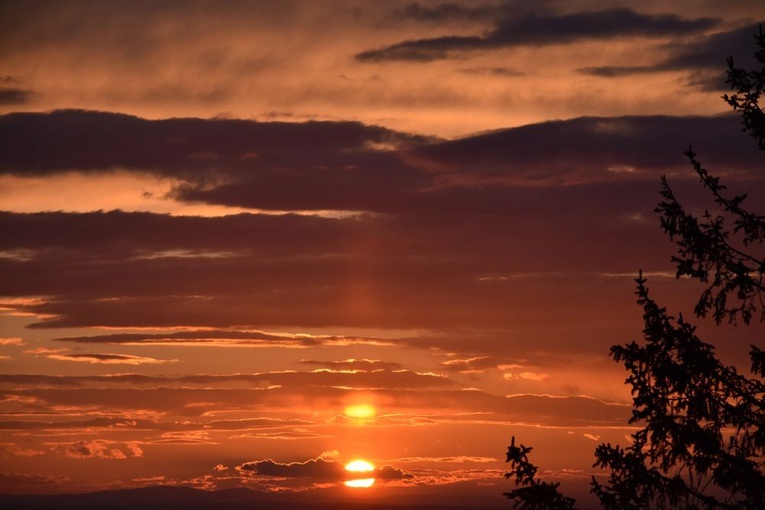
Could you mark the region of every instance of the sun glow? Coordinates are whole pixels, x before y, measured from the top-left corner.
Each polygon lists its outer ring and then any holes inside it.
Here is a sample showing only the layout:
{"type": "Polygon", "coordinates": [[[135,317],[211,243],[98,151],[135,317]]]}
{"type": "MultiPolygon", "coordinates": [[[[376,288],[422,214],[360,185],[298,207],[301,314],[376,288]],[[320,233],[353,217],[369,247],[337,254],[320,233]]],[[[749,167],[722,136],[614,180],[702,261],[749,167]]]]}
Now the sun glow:
{"type": "Polygon", "coordinates": [[[345,415],[351,418],[362,419],[366,419],[373,418],[376,414],[376,409],[372,405],[364,404],[360,404],[358,405],[353,405],[346,407],[345,411],[345,415]]]}
{"type": "MultiPolygon", "coordinates": [[[[371,463],[364,460],[357,459],[350,462],[345,466],[346,471],[352,474],[356,473],[360,474],[372,473],[376,467],[371,463]]],[[[375,478],[371,477],[369,478],[356,478],[345,481],[346,486],[354,488],[367,488],[372,486],[375,482],[375,478]]]]}

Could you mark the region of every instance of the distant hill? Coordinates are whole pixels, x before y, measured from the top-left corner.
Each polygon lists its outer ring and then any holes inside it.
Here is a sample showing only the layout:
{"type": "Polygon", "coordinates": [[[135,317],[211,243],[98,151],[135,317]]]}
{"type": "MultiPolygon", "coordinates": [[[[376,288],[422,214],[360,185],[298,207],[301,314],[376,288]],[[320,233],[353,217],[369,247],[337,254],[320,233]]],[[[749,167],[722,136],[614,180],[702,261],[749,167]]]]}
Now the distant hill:
{"type": "Polygon", "coordinates": [[[258,509],[289,510],[302,510],[308,508],[316,510],[458,510],[463,508],[473,510],[493,510],[508,507],[485,507],[451,506],[438,505],[347,502],[334,500],[330,501],[319,501],[305,495],[288,495],[264,493],[245,489],[235,489],[213,492],[184,487],[155,486],[143,488],[115,490],[81,494],[31,495],[18,495],[0,494],[0,507],[17,510],[69,509],[88,510],[102,509],[117,510],[165,510],[169,508],[176,510],[254,510],[258,509]]]}

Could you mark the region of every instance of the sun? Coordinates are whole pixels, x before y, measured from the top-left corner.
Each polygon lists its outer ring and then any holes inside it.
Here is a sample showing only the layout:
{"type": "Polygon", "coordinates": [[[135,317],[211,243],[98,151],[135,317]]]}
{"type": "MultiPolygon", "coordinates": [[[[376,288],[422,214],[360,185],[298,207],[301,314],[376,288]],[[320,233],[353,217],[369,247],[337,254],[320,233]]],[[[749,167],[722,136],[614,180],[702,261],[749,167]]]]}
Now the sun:
{"type": "Polygon", "coordinates": [[[376,410],[374,406],[367,404],[359,404],[357,405],[353,405],[346,407],[345,411],[345,415],[351,418],[360,419],[368,419],[373,418],[376,414],[376,410]]]}
{"type": "MultiPolygon", "coordinates": [[[[350,474],[358,473],[359,476],[367,473],[372,474],[375,468],[374,464],[364,460],[358,459],[346,464],[345,468],[350,474]]],[[[354,488],[367,488],[372,486],[375,482],[375,477],[370,477],[368,478],[356,478],[345,481],[346,486],[354,488]]]]}

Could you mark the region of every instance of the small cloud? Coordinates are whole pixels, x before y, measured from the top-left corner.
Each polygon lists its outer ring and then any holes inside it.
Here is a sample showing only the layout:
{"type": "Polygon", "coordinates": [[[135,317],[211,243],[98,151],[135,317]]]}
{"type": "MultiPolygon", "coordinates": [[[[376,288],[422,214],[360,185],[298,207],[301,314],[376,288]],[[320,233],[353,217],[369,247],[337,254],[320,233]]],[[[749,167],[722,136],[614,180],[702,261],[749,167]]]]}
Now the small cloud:
{"type": "Polygon", "coordinates": [[[393,362],[387,362],[380,360],[348,358],[340,361],[324,361],[305,359],[301,360],[300,363],[309,365],[318,366],[330,369],[359,370],[367,371],[382,370],[396,370],[402,368],[401,364],[393,362]]]}
{"type": "Polygon", "coordinates": [[[55,349],[43,347],[29,349],[22,352],[26,354],[41,355],[48,355],[62,353],[68,350],[64,348],[57,348],[55,349]]]}
{"type": "Polygon", "coordinates": [[[201,250],[197,251],[193,250],[176,249],[166,250],[138,253],[133,260],[177,259],[210,259],[231,258],[245,255],[244,251],[239,253],[230,251],[209,251],[201,250]]]}
{"type": "Polygon", "coordinates": [[[238,439],[251,438],[277,440],[287,440],[285,441],[308,439],[323,438],[330,437],[304,428],[294,428],[289,430],[279,431],[257,432],[246,433],[232,436],[229,439],[238,439]]]}
{"type": "Polygon", "coordinates": [[[600,441],[601,437],[602,436],[590,434],[588,433],[584,433],[583,436],[594,441],[600,441]]]}
{"type": "Polygon", "coordinates": [[[549,374],[529,372],[527,370],[526,372],[516,373],[505,373],[503,376],[504,379],[509,381],[512,380],[517,380],[519,379],[531,381],[544,381],[550,378],[549,374]]]}
{"type": "Polygon", "coordinates": [[[391,466],[386,465],[381,468],[377,469],[373,472],[376,479],[381,480],[390,480],[411,479],[415,477],[412,474],[406,473],[399,469],[391,466]]]}
{"type": "Polygon", "coordinates": [[[82,440],[74,443],[58,445],[56,449],[58,452],[63,453],[66,457],[78,459],[100,459],[123,460],[132,457],[143,457],[143,452],[134,441],[118,447],[115,442],[100,440],[86,441],[82,440]],[[126,450],[125,452],[121,448],[126,450]]]}
{"type": "Polygon", "coordinates": [[[607,167],[607,171],[614,173],[623,174],[631,174],[637,172],[637,168],[633,166],[629,165],[614,165],[607,167]]]}
{"type": "Polygon", "coordinates": [[[655,72],[657,68],[645,66],[599,66],[597,67],[587,67],[578,69],[577,72],[581,74],[599,77],[610,78],[635,75],[636,74],[645,74],[655,72]]]}
{"type": "Polygon", "coordinates": [[[497,367],[497,360],[490,358],[487,356],[480,356],[462,359],[452,359],[439,363],[447,371],[465,374],[472,373],[483,373],[485,370],[497,367]]]}
{"type": "Polygon", "coordinates": [[[19,337],[3,337],[5,338],[0,338],[0,345],[25,345],[25,342],[19,337]]]}
{"type": "Polygon", "coordinates": [[[327,450],[329,451],[322,452],[319,457],[320,458],[327,460],[335,460],[339,459],[340,455],[338,450],[327,450]]]}
{"type": "Polygon", "coordinates": [[[57,360],[83,362],[94,364],[124,364],[131,365],[154,364],[160,364],[177,362],[177,359],[165,360],[138,356],[118,354],[102,354],[96,353],[82,354],[78,353],[72,354],[60,354],[56,353],[47,355],[48,358],[57,360]]]}
{"type": "Polygon", "coordinates": [[[524,76],[525,73],[513,68],[499,67],[474,67],[472,68],[466,68],[460,69],[460,72],[464,74],[475,75],[489,75],[505,77],[517,77],[524,76]]]}
{"type": "Polygon", "coordinates": [[[6,452],[11,455],[15,456],[24,457],[29,457],[43,455],[47,452],[46,451],[32,448],[23,448],[15,444],[11,444],[6,446],[6,452]]]}
{"type": "Polygon", "coordinates": [[[230,468],[224,465],[220,464],[218,464],[212,469],[217,472],[221,472],[228,471],[230,468]]]}
{"type": "Polygon", "coordinates": [[[143,451],[140,447],[137,442],[131,442],[127,443],[126,448],[131,456],[134,457],[143,457],[143,451]]]}
{"type": "Polygon", "coordinates": [[[208,432],[203,430],[183,430],[179,431],[164,432],[159,438],[149,441],[154,444],[165,444],[188,445],[211,444],[218,444],[211,440],[208,432]]]}
{"type": "Polygon", "coordinates": [[[0,105],[19,105],[28,103],[33,95],[31,91],[18,88],[0,88],[0,105]]]}

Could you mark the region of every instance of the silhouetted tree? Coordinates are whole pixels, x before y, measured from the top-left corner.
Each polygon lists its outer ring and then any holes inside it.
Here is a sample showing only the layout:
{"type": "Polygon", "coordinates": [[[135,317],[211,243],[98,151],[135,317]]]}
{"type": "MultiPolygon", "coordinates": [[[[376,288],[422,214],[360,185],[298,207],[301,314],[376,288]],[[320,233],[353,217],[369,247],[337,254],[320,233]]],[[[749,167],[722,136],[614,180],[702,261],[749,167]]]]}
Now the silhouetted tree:
{"type": "Polygon", "coordinates": [[[762,470],[765,451],[765,388],[763,381],[762,351],[752,346],[753,371],[760,379],[750,378],[738,373],[735,368],[723,365],[715,356],[714,347],[701,341],[695,334],[695,328],[680,316],[676,321],[651,299],[642,274],[638,279],[638,302],[644,309],[645,343],[614,346],[610,351],[615,360],[623,362],[630,374],[627,381],[632,387],[634,409],[630,422],[645,425],[632,435],[632,444],[624,448],[602,443],[596,450],[597,465],[612,472],[604,485],[593,479],[593,491],[605,509],[621,510],[655,508],[708,509],[765,509],[765,477],[762,470]]]}
{"type": "MultiPolygon", "coordinates": [[[[765,509],[765,352],[751,345],[751,377],[719,362],[713,346],[703,342],[695,335],[695,327],[679,316],[676,320],[651,298],[642,272],[636,280],[638,301],[644,312],[644,342],[613,346],[610,354],[628,370],[634,405],[630,422],[644,426],[632,435],[632,443],[625,447],[602,444],[596,448],[596,466],[611,471],[605,483],[593,478],[592,490],[606,510],[669,509],[727,509],[746,510],[765,509]]],[[[754,317],[765,320],[764,292],[765,260],[762,250],[765,239],[765,217],[745,209],[746,195],[727,196],[725,187],[703,167],[691,148],[686,153],[703,186],[710,193],[718,210],[698,217],[687,211],[675,196],[666,178],[662,177],[662,200],[657,208],[662,228],[677,245],[679,251],[672,259],[677,267],[677,277],[691,277],[706,284],[694,311],[699,318],[711,313],[718,324],[723,321],[749,324],[754,317]]],[[[743,129],[756,139],[761,150],[765,150],[765,115],[758,104],[765,82],[765,67],[752,71],[736,68],[730,57],[727,81],[735,93],[724,96],[725,101],[742,114],[743,129]]],[[[514,476],[522,488],[506,494],[524,509],[573,508],[573,503],[559,494],[557,485],[536,480],[536,468],[527,460],[528,447],[514,448],[514,439],[507,456],[512,468],[506,477],[514,476]]],[[[761,27],[756,37],[758,62],[765,65],[765,39],[761,27]]]]}
{"type": "MultiPolygon", "coordinates": [[[[757,256],[746,249],[761,245],[765,239],[765,216],[744,209],[745,194],[728,197],[718,178],[712,177],[697,159],[690,147],[685,153],[699,176],[703,187],[710,192],[719,209],[718,213],[707,212],[700,218],[688,213],[677,200],[665,177],[662,177],[662,195],[664,199],[656,210],[661,216],[661,228],[678,244],[678,254],[671,259],[677,264],[677,277],[689,276],[707,284],[695,309],[696,316],[704,317],[710,309],[718,324],[725,318],[734,324],[740,317],[747,325],[759,308],[759,321],[765,320],[765,307],[763,303],[765,260],[761,253],[757,256]],[[730,303],[729,296],[737,300],[735,304],[730,303]]],[[[741,112],[743,129],[756,139],[760,149],[765,151],[765,116],[759,102],[765,83],[765,67],[752,71],[736,68],[732,56],[728,61],[728,82],[735,93],[722,97],[735,110],[741,112]]],[[[755,56],[759,63],[765,64],[765,36],[761,27],[755,37],[758,49],[755,56]]]]}
{"type": "MultiPolygon", "coordinates": [[[[722,98],[736,111],[740,111],[742,115],[743,130],[747,132],[757,140],[760,150],[765,150],[765,114],[760,106],[759,101],[765,85],[765,73],[763,69],[749,71],[745,69],[735,67],[733,57],[729,57],[727,61],[728,65],[728,70],[726,83],[729,83],[734,93],[730,95],[726,94],[722,98]]],[[[761,64],[765,64],[765,36],[761,25],[759,31],[755,36],[757,49],[754,55],[756,60],[761,64]]]]}
{"type": "Polygon", "coordinates": [[[516,489],[503,494],[509,499],[514,501],[514,508],[521,510],[575,510],[575,500],[562,495],[558,490],[559,484],[540,481],[536,476],[538,468],[528,460],[528,454],[533,448],[522,445],[515,447],[515,437],[512,437],[511,444],[508,449],[506,461],[510,463],[510,471],[505,474],[505,478],[514,478],[516,489]]]}

